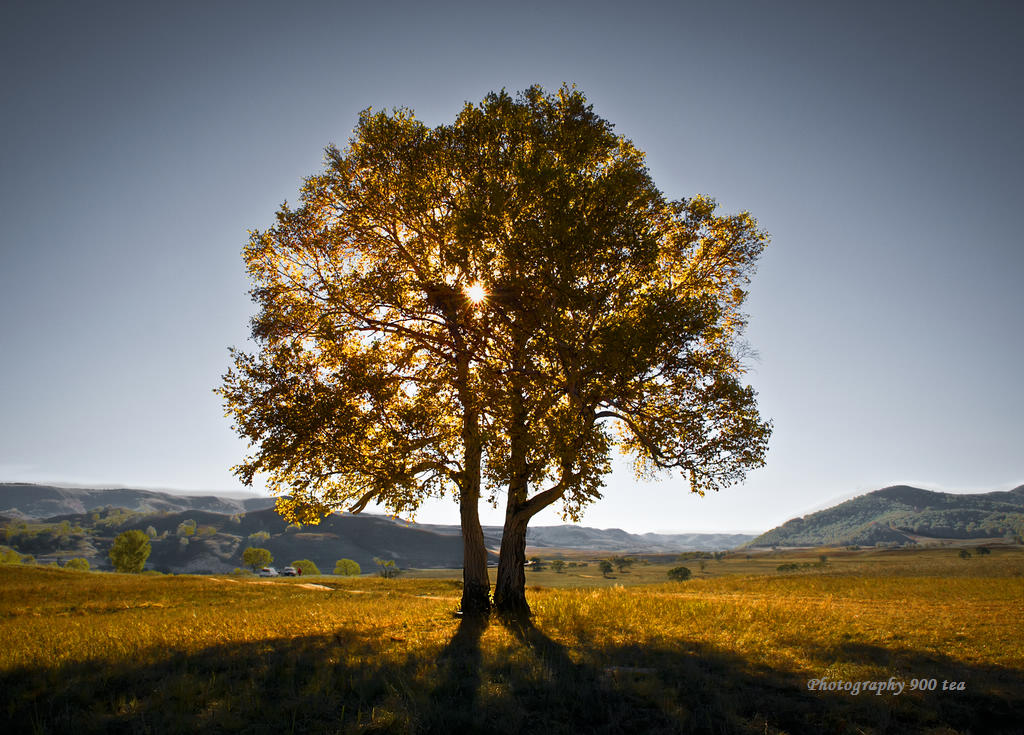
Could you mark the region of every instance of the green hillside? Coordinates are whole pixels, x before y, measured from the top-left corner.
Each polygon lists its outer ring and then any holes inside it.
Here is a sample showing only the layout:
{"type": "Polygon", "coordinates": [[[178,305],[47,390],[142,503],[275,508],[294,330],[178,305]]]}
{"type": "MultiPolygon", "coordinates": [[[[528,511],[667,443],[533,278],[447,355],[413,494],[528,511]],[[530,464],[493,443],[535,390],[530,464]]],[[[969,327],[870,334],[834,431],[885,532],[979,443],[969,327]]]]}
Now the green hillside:
{"type": "Polygon", "coordinates": [[[978,494],[958,494],[935,492],[907,486],[893,486],[860,496],[830,508],[792,520],[755,538],[748,547],[901,544],[913,542],[916,536],[961,540],[999,537],[1014,540],[1024,536],[1024,485],[1009,491],[978,494]]]}
{"type": "Polygon", "coordinates": [[[243,565],[241,554],[248,545],[269,549],[276,565],[284,566],[299,558],[313,560],[320,569],[333,569],[338,558],[353,558],[366,572],[375,568],[374,558],[393,559],[400,568],[460,567],[463,561],[461,536],[435,533],[376,515],[331,515],[315,526],[301,527],[287,523],[272,509],[230,515],[193,509],[181,512],[140,512],[108,507],[36,521],[10,518],[0,520],[0,544],[25,555],[32,555],[38,562],[63,564],[68,558],[85,557],[94,569],[112,569],[108,553],[115,537],[124,530],[138,529],[150,534],[152,551],[145,568],[163,572],[186,573],[225,573],[243,565]]]}

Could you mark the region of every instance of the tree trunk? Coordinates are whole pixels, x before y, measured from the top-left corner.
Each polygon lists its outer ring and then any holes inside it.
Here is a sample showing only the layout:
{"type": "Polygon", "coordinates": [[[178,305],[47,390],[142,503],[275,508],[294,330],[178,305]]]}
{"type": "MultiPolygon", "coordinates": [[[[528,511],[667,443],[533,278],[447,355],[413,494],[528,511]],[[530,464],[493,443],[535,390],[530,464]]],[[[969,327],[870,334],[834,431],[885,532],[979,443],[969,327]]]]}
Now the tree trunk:
{"type": "Polygon", "coordinates": [[[526,533],[530,516],[512,507],[510,502],[506,515],[500,550],[498,573],[494,596],[495,608],[503,615],[514,617],[526,617],[530,615],[530,609],[525,597],[525,562],[526,533]]]}
{"type": "Polygon", "coordinates": [[[473,402],[472,392],[468,388],[468,360],[463,353],[459,363],[460,379],[460,391],[463,401],[463,471],[460,492],[460,520],[462,532],[464,553],[463,568],[463,590],[461,609],[463,615],[477,616],[490,614],[490,583],[487,566],[487,554],[479,516],[483,443],[479,427],[479,415],[473,402]]]}
{"type": "Polygon", "coordinates": [[[487,566],[487,554],[478,512],[479,486],[475,494],[463,492],[460,501],[460,516],[464,550],[463,579],[463,591],[461,603],[462,614],[471,616],[487,615],[490,610],[490,584],[487,566]]]}
{"type": "Polygon", "coordinates": [[[494,598],[495,607],[502,615],[510,617],[529,617],[530,611],[525,595],[525,563],[526,531],[530,518],[535,514],[526,509],[529,481],[529,473],[527,463],[528,444],[527,439],[527,410],[523,399],[524,389],[520,380],[513,374],[513,388],[511,395],[509,458],[511,473],[506,504],[506,516],[499,555],[499,566],[494,598]]]}

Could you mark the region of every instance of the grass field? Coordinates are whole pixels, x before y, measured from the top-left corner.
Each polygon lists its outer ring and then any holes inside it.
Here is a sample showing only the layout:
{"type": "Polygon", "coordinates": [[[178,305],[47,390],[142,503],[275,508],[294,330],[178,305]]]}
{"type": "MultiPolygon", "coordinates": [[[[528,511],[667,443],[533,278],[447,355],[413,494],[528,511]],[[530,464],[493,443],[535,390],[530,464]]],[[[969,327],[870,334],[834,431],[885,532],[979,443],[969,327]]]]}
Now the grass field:
{"type": "Polygon", "coordinates": [[[395,579],[330,577],[268,580],[240,577],[117,575],[14,565],[0,566],[0,731],[14,733],[316,732],[597,733],[1021,733],[1024,728],[1024,553],[1009,548],[964,560],[951,551],[828,552],[828,565],[778,573],[778,564],[816,562],[819,551],[729,558],[688,563],[696,578],[684,583],[665,583],[665,571],[680,562],[636,564],[627,572],[604,579],[595,565],[528,574],[534,618],[529,623],[475,622],[454,617],[460,586],[452,573],[418,573],[395,579]],[[902,682],[902,693],[808,690],[809,679],[837,682],[902,682]],[[935,691],[910,690],[910,685],[932,680],[935,691]],[[962,689],[943,691],[943,682],[962,683],[962,689]]]}

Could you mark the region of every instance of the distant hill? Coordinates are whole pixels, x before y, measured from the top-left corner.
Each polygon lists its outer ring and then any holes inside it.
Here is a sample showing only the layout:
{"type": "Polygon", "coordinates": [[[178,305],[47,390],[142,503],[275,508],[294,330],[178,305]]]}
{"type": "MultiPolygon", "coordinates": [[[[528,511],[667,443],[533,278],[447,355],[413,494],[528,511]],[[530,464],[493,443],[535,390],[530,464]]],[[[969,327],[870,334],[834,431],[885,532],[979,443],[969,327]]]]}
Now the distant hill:
{"type": "MultiPolygon", "coordinates": [[[[288,525],[273,509],[274,498],[235,498],[204,495],[188,496],[138,489],[70,488],[28,484],[0,483],[0,543],[45,561],[84,556],[94,568],[111,568],[107,554],[116,534],[128,529],[153,530],[152,551],[147,567],[166,572],[224,573],[242,565],[241,552],[248,546],[266,547],[282,567],[297,559],[310,559],[328,573],[339,558],[353,558],[367,571],[373,571],[375,558],[395,561],[402,568],[456,568],[462,565],[461,529],[457,525],[416,524],[374,514],[336,514],[323,519],[319,525],[300,528],[288,525]]],[[[713,551],[731,548],[750,540],[753,536],[737,534],[631,534],[619,529],[604,530],[570,525],[529,528],[527,544],[537,550],[575,549],[600,553],[671,553],[696,550],[713,551]]],[[[496,560],[502,532],[501,526],[483,528],[492,563],[496,560]]]]}
{"type": "Polygon", "coordinates": [[[857,545],[898,544],[913,542],[917,536],[938,539],[964,539],[1002,537],[1013,538],[1024,536],[1024,485],[1009,491],[974,494],[957,494],[937,492],[906,486],[892,486],[857,497],[833,507],[792,520],[759,536],[749,543],[750,547],[781,546],[857,545]]]}
{"type": "Polygon", "coordinates": [[[181,495],[150,490],[126,488],[79,488],[27,483],[0,483],[0,516],[39,519],[68,514],[83,513],[108,506],[139,512],[176,512],[194,510],[230,514],[274,507],[274,498],[258,497],[240,497],[236,498],[208,495],[181,495]]]}
{"type": "Polygon", "coordinates": [[[571,525],[528,528],[527,544],[540,548],[570,548],[597,551],[618,551],[628,553],[670,553],[695,550],[710,551],[728,550],[744,544],[754,537],[749,534],[658,534],[654,533],[632,534],[619,529],[600,529],[571,525]]]}
{"type": "Polygon", "coordinates": [[[243,565],[241,554],[248,545],[269,549],[278,567],[299,559],[313,560],[323,573],[331,573],[338,558],[349,558],[358,562],[367,573],[375,570],[375,558],[395,561],[400,568],[450,568],[462,566],[462,537],[432,533],[377,515],[331,515],[316,526],[300,527],[286,523],[272,508],[231,515],[200,510],[173,512],[135,512],[109,506],[84,513],[64,514],[41,520],[12,520],[0,529],[0,543],[45,563],[80,556],[86,558],[94,569],[111,569],[108,553],[115,537],[124,530],[139,529],[151,535],[151,553],[146,568],[175,573],[225,573],[243,565]]]}

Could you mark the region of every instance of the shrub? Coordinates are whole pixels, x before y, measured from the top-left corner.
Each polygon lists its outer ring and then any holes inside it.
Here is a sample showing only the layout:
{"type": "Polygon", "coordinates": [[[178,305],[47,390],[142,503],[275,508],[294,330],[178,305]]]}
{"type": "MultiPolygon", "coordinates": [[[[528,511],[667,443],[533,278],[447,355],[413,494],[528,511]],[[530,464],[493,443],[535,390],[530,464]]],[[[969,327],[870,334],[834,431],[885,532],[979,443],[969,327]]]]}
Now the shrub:
{"type": "Polygon", "coordinates": [[[17,564],[21,562],[21,554],[14,550],[9,548],[0,549],[0,564],[17,564]]]}
{"type": "Polygon", "coordinates": [[[963,559],[967,559],[971,558],[971,554],[968,550],[964,549],[962,549],[959,553],[959,557],[963,559]]]}
{"type": "Polygon", "coordinates": [[[684,566],[679,566],[671,569],[667,572],[668,578],[672,581],[685,581],[691,578],[692,574],[690,569],[684,566]]]}
{"type": "Polygon", "coordinates": [[[556,559],[551,562],[551,566],[553,570],[557,573],[563,573],[564,569],[566,565],[565,561],[560,559],[556,559]]]}
{"type": "Polygon", "coordinates": [[[140,530],[134,529],[123,532],[117,536],[110,551],[109,556],[117,571],[125,573],[141,573],[146,560],[150,554],[151,550],[150,540],[146,533],[140,530]]]}
{"type": "Polygon", "coordinates": [[[184,521],[177,526],[177,535],[182,536],[192,536],[196,531],[196,522],[190,519],[184,521]]]}
{"type": "Polygon", "coordinates": [[[977,547],[976,552],[980,555],[988,555],[991,553],[989,548],[984,547],[977,547]]]}
{"type": "Polygon", "coordinates": [[[272,563],[274,559],[268,549],[256,547],[249,547],[244,550],[242,556],[243,563],[252,568],[254,572],[272,563]]]}
{"type": "Polygon", "coordinates": [[[392,578],[397,577],[400,573],[400,571],[393,560],[374,559],[378,567],[378,572],[381,577],[386,578],[392,578]]]}
{"type": "Polygon", "coordinates": [[[600,560],[598,567],[603,576],[607,577],[613,570],[612,563],[608,560],[600,560]]]}
{"type": "Polygon", "coordinates": [[[315,563],[307,559],[292,561],[291,566],[295,567],[303,575],[319,575],[320,572],[315,563]]]}
{"type": "Polygon", "coordinates": [[[542,571],[544,568],[544,563],[542,559],[535,556],[530,559],[530,568],[536,571],[542,571]]]}
{"type": "Polygon", "coordinates": [[[617,568],[620,573],[623,573],[625,569],[633,565],[634,560],[628,557],[618,556],[613,556],[610,560],[613,565],[617,568]]]}
{"type": "Polygon", "coordinates": [[[89,561],[84,558],[73,558],[66,561],[64,568],[77,571],[89,571],[90,567],[89,561]]]}
{"type": "Polygon", "coordinates": [[[338,560],[335,567],[334,572],[335,575],[348,576],[357,576],[361,574],[361,566],[352,559],[344,558],[338,560]]]}

